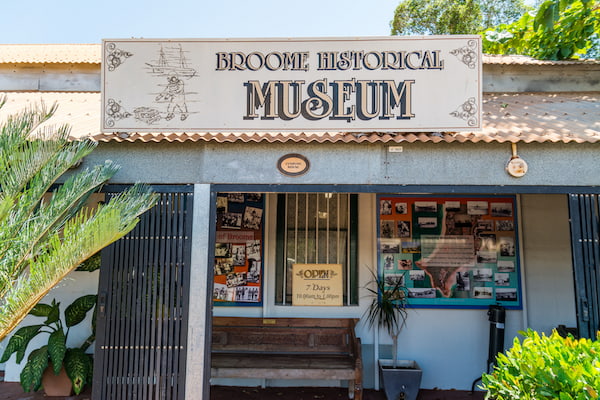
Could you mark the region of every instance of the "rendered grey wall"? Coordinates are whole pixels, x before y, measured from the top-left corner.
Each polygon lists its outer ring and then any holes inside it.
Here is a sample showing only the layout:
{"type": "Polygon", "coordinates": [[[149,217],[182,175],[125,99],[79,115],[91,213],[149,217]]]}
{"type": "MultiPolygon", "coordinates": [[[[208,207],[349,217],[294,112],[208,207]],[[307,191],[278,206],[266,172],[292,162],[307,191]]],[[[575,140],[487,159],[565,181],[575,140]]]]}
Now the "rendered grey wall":
{"type": "Polygon", "coordinates": [[[534,186],[539,185],[600,186],[600,159],[597,155],[600,149],[600,144],[570,144],[540,143],[518,144],[518,154],[529,163],[529,172],[521,179],[511,177],[503,170],[511,155],[510,143],[402,143],[402,153],[390,153],[386,144],[248,143],[187,143],[102,143],[96,151],[86,158],[84,166],[103,162],[109,158],[121,165],[123,169],[113,178],[112,183],[131,183],[137,181],[152,183],[233,183],[256,184],[351,184],[372,185],[376,184],[439,185],[507,185],[534,186]],[[301,177],[285,177],[276,168],[277,159],[287,153],[300,153],[308,158],[311,164],[310,170],[301,177]]]}
{"type": "Polygon", "coordinates": [[[570,234],[567,195],[522,195],[522,238],[524,246],[524,256],[526,288],[529,327],[538,331],[548,333],[560,324],[573,327],[577,325],[575,309],[575,300],[570,238],[570,234]]]}

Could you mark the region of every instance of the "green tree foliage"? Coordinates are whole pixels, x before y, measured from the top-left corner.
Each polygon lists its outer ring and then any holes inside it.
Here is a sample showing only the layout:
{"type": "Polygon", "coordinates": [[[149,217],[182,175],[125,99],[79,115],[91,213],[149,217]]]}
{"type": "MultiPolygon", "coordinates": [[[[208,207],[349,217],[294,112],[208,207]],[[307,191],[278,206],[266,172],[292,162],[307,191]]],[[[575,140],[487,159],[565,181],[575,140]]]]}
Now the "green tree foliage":
{"type": "Polygon", "coordinates": [[[555,330],[550,336],[540,335],[536,331],[520,332],[525,336],[521,343],[516,337],[511,348],[504,354],[499,354],[492,374],[484,374],[482,378],[484,389],[489,390],[485,399],[508,400],[516,399],[531,400],[548,400],[552,399],[567,400],[591,400],[600,398],[600,342],[584,338],[577,340],[572,337],[562,338],[555,330]]]}
{"type": "Polygon", "coordinates": [[[537,59],[552,60],[562,60],[572,58],[600,58],[600,0],[548,0],[543,2],[535,13],[526,13],[518,20],[511,24],[502,24],[484,32],[483,51],[492,54],[516,54],[527,55],[537,59]]]}
{"type": "Polygon", "coordinates": [[[475,34],[485,29],[496,25],[501,22],[509,23],[515,20],[527,10],[523,0],[402,0],[395,11],[394,18],[391,22],[391,35],[417,35],[468,34],[475,34]]]}
{"type": "Polygon", "coordinates": [[[73,141],[68,139],[69,131],[67,127],[39,131],[38,126],[49,119],[56,110],[56,106],[48,108],[42,105],[6,118],[0,126],[0,255],[0,341],[5,338],[47,293],[54,286],[81,263],[104,247],[122,237],[137,224],[139,215],[154,205],[157,197],[145,187],[137,185],[93,210],[85,206],[89,196],[117,172],[118,167],[110,162],[72,174],[48,197],[47,193],[56,181],[71,167],[77,164],[95,148],[95,143],[89,140],[73,141]]]}

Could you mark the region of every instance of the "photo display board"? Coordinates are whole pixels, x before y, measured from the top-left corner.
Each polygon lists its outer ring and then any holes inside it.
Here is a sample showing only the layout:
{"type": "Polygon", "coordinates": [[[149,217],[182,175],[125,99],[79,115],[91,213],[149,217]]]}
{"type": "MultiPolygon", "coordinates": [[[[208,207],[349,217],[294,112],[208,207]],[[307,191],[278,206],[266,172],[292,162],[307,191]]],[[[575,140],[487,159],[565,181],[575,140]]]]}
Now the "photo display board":
{"type": "Polygon", "coordinates": [[[387,285],[392,286],[400,279],[408,289],[408,304],[413,307],[486,308],[492,304],[499,304],[509,309],[522,309],[522,300],[517,230],[516,201],[515,196],[482,196],[464,197],[442,196],[411,196],[379,195],[378,200],[378,252],[379,274],[383,276],[387,285]]]}
{"type": "Polygon", "coordinates": [[[215,247],[213,305],[243,306],[262,306],[262,289],[263,227],[264,195],[255,193],[219,193],[217,197],[217,221],[215,247]]]}

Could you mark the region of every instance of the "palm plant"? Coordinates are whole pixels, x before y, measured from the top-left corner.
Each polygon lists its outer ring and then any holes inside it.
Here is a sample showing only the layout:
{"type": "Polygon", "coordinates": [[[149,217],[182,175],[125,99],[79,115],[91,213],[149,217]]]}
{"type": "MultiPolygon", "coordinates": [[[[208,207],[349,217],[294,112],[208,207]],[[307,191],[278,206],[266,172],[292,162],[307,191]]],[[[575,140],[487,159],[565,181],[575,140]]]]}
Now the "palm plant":
{"type": "Polygon", "coordinates": [[[154,205],[157,199],[147,186],[136,185],[93,210],[85,206],[89,196],[112,177],[118,170],[118,166],[109,161],[102,165],[71,174],[47,197],[48,192],[68,169],[76,165],[95,148],[96,144],[90,140],[69,140],[69,128],[65,126],[55,128],[40,129],[40,125],[52,116],[58,106],[47,107],[42,104],[5,118],[0,127],[0,255],[0,341],[6,337],[50,290],[54,286],[81,263],[104,247],[122,237],[137,224],[139,215],[154,205]]]}
{"type": "Polygon", "coordinates": [[[408,295],[408,290],[404,284],[404,274],[401,279],[397,279],[389,285],[384,276],[374,274],[373,282],[376,288],[366,287],[367,290],[373,294],[373,300],[369,307],[366,311],[367,321],[370,327],[376,326],[385,330],[391,336],[393,343],[392,349],[393,359],[392,366],[396,369],[398,362],[398,337],[402,329],[406,324],[406,320],[408,316],[406,308],[408,295]]]}

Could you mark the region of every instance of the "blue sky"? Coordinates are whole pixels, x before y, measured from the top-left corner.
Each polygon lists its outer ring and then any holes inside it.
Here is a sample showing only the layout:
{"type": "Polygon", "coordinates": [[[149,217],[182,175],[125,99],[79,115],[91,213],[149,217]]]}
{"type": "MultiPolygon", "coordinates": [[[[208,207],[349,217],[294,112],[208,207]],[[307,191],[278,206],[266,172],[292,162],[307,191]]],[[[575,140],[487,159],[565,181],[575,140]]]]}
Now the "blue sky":
{"type": "Polygon", "coordinates": [[[399,0],[306,0],[298,1],[274,0],[162,0],[119,0],[82,1],[78,0],[39,0],[21,1],[5,1],[2,7],[3,18],[0,27],[0,43],[100,43],[103,38],[249,38],[278,37],[389,36],[389,24],[399,0]]]}

